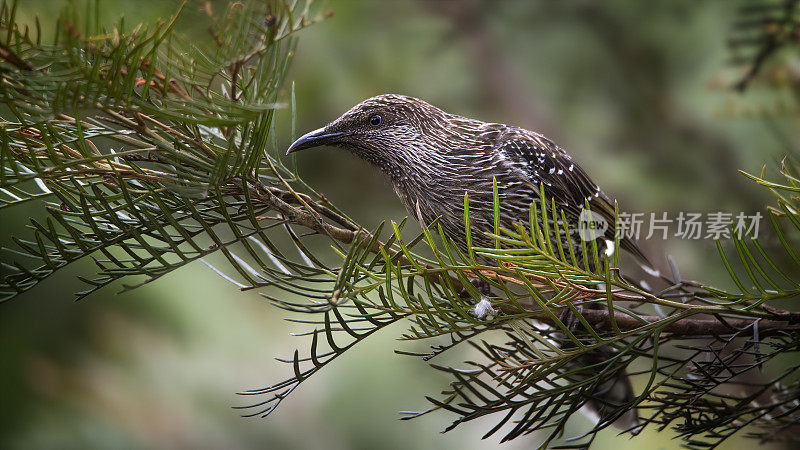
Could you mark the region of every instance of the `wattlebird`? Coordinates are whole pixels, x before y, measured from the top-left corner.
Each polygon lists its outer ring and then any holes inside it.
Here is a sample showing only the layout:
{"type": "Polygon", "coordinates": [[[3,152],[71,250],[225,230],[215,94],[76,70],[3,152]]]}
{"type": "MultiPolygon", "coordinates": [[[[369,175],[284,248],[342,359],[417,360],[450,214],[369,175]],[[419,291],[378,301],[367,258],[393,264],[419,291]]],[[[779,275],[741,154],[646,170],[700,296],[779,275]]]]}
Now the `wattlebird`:
{"type": "MultiPolygon", "coordinates": [[[[290,146],[286,154],[324,145],[342,148],[367,161],[386,175],[410,215],[427,224],[437,221],[446,235],[464,251],[468,251],[464,218],[464,195],[468,195],[472,246],[492,247],[496,244],[490,234],[495,233],[493,184],[497,181],[500,227],[513,230],[516,223],[528,221],[532,204],[538,203],[543,189],[548,208],[555,201],[559,214],[566,218],[570,239],[561,238],[552,242],[572,242],[576,253],[581,251],[579,220],[586,209],[608,223],[614,224],[614,207],[609,199],[578,164],[562,149],[541,134],[521,128],[498,123],[489,123],[448,113],[424,101],[408,96],[388,94],[370,98],[360,103],[326,126],[303,135],[290,146]]],[[[587,405],[602,417],[633,401],[633,391],[625,371],[621,371],[596,388],[587,405]]],[[[618,416],[614,424],[623,429],[634,429],[638,422],[637,409],[631,408],[618,416]]],[[[644,262],[648,261],[632,239],[621,238],[620,247],[644,262]]],[[[607,251],[614,241],[614,226],[607,228],[598,241],[607,251]]],[[[594,353],[588,365],[614,356],[611,349],[594,353]]],[[[563,231],[564,226],[550,228],[563,231]]]]}

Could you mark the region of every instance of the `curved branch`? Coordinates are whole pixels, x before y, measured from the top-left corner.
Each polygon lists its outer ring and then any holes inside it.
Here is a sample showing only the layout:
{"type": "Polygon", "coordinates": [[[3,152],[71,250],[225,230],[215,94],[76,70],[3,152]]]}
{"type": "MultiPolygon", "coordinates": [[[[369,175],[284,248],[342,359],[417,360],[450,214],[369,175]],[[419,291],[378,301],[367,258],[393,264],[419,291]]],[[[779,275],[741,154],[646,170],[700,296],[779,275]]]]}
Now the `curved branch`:
{"type": "MultiPolygon", "coordinates": [[[[664,332],[685,337],[694,337],[736,334],[752,326],[758,326],[759,335],[763,337],[800,329],[800,312],[772,309],[768,310],[775,318],[743,318],[725,319],[718,315],[710,315],[704,311],[687,311],[688,317],[679,319],[665,327],[664,332]],[[697,318],[696,315],[703,315],[709,318],[697,318]]],[[[275,209],[284,215],[288,221],[327,235],[345,244],[351,244],[357,240],[360,242],[374,238],[370,232],[337,215],[337,220],[344,228],[333,225],[327,222],[318,214],[291,205],[283,200],[270,189],[257,181],[248,181],[247,185],[254,199],[275,209]]],[[[621,331],[630,331],[663,320],[668,316],[649,315],[636,317],[618,311],[614,315],[614,320],[621,331]]],[[[597,332],[613,331],[611,318],[607,309],[583,309],[580,313],[597,332]]],[[[500,309],[509,314],[519,314],[517,308],[510,305],[499,305],[500,309]]],[[[378,252],[385,245],[376,239],[371,252],[378,252]]],[[[230,190],[241,190],[241,183],[229,183],[226,188],[230,190]]],[[[551,318],[544,314],[538,319],[544,322],[552,322],[551,318]]],[[[542,311],[537,306],[530,305],[530,312],[542,311]]],[[[307,197],[308,204],[315,210],[316,204],[307,197]]],[[[727,315],[733,315],[737,311],[732,310],[723,312],[727,315]]],[[[431,277],[430,281],[436,283],[441,281],[436,277],[431,277]]],[[[605,292],[598,291],[598,295],[605,296],[605,292]]],[[[456,278],[450,277],[457,282],[456,278]]]]}
{"type": "MultiPolygon", "coordinates": [[[[679,319],[665,328],[664,332],[685,337],[694,337],[735,334],[753,326],[757,326],[759,336],[764,337],[781,333],[787,331],[800,330],[800,312],[783,311],[773,319],[756,319],[748,318],[727,320],[713,316],[709,318],[702,318],[688,317],[679,319]]],[[[615,312],[614,318],[621,331],[628,331],[666,319],[665,317],[652,315],[635,317],[621,312],[615,312]]],[[[581,313],[586,320],[597,331],[612,331],[610,317],[607,309],[588,310],[584,309],[581,313]]]]}

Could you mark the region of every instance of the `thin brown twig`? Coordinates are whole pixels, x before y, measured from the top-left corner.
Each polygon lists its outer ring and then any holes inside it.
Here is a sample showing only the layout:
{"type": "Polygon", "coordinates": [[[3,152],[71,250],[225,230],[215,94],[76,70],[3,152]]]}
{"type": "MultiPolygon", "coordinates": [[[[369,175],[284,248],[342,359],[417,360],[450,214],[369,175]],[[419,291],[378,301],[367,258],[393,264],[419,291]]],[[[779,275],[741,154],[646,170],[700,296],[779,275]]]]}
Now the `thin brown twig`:
{"type": "MultiPolygon", "coordinates": [[[[665,327],[663,331],[669,333],[685,337],[694,337],[720,335],[728,335],[739,332],[753,325],[756,319],[748,318],[720,320],[712,316],[711,318],[703,318],[689,317],[680,319],[665,327]]],[[[758,321],[759,336],[764,337],[781,333],[787,331],[800,329],[800,312],[783,311],[773,319],[762,319],[758,321]]],[[[651,315],[635,317],[618,311],[613,315],[620,329],[624,331],[629,331],[666,319],[662,316],[651,315]]],[[[585,309],[580,313],[596,331],[611,331],[610,317],[607,309],[585,309]]]]}
{"type": "Polygon", "coordinates": [[[4,44],[0,43],[0,58],[6,61],[15,66],[21,70],[32,71],[33,67],[27,62],[22,59],[7,46],[4,44]]]}

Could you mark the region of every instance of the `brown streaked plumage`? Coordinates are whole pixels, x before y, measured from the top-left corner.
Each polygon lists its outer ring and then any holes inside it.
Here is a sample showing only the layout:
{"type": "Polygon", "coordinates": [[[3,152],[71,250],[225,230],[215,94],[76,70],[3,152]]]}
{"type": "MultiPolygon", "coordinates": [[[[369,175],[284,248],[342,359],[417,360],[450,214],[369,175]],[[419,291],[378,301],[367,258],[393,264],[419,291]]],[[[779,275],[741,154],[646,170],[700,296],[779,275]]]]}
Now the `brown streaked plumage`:
{"type": "MultiPolygon", "coordinates": [[[[494,232],[492,180],[497,180],[501,210],[501,226],[512,230],[515,222],[527,222],[531,203],[539,201],[540,184],[544,187],[545,197],[555,199],[557,208],[563,210],[571,233],[577,233],[578,218],[587,200],[592,211],[613,224],[614,207],[608,198],[577,163],[562,149],[541,134],[521,128],[498,123],[488,123],[447,113],[419,99],[402,95],[386,94],[365,100],[325,127],[308,133],[292,144],[287,153],[322,145],[330,145],[346,149],[375,166],[388,176],[395,191],[410,214],[429,223],[438,218],[446,234],[464,249],[463,200],[465,191],[470,198],[470,218],[477,246],[490,246],[494,243],[483,232],[494,232]]],[[[620,242],[623,248],[642,260],[646,259],[633,241],[626,238],[620,242]]],[[[609,227],[605,238],[613,240],[613,227],[609,227]]],[[[581,245],[576,234],[572,236],[575,245],[581,245]]]]}
{"type": "MultiPolygon", "coordinates": [[[[572,158],[552,141],[538,133],[521,128],[498,123],[488,123],[448,113],[419,99],[401,95],[387,94],[370,98],[360,103],[326,126],[302,136],[290,146],[287,153],[323,145],[344,148],[373,165],[386,174],[410,215],[429,224],[438,218],[445,234],[466,251],[464,221],[464,193],[469,195],[470,220],[474,246],[492,247],[495,241],[485,233],[494,233],[493,180],[497,179],[501,226],[511,230],[518,221],[527,224],[532,203],[540,201],[540,185],[544,190],[547,200],[554,199],[557,207],[565,215],[576,253],[580,251],[578,219],[587,202],[593,211],[613,225],[614,208],[610,200],[572,158]]],[[[633,399],[633,390],[623,371],[598,387],[590,404],[604,415],[633,399]]],[[[633,409],[621,415],[614,424],[622,428],[632,428],[638,424],[637,411],[633,409]]],[[[632,240],[622,239],[621,247],[643,261],[647,260],[632,240]]],[[[611,350],[600,350],[590,357],[604,359],[612,356],[611,350]]],[[[612,225],[600,240],[615,239],[612,225]]]]}

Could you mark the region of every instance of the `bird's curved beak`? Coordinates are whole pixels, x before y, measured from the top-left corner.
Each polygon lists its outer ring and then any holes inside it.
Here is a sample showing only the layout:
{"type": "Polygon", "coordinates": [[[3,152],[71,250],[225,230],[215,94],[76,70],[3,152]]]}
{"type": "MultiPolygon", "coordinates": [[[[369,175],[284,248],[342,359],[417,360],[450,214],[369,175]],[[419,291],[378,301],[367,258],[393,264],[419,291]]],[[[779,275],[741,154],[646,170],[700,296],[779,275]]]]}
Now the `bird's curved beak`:
{"type": "Polygon", "coordinates": [[[307,133],[296,140],[288,149],[286,153],[287,155],[300,150],[316,147],[337,142],[339,137],[344,134],[340,132],[330,132],[326,131],[326,128],[320,128],[318,129],[307,133]]]}

